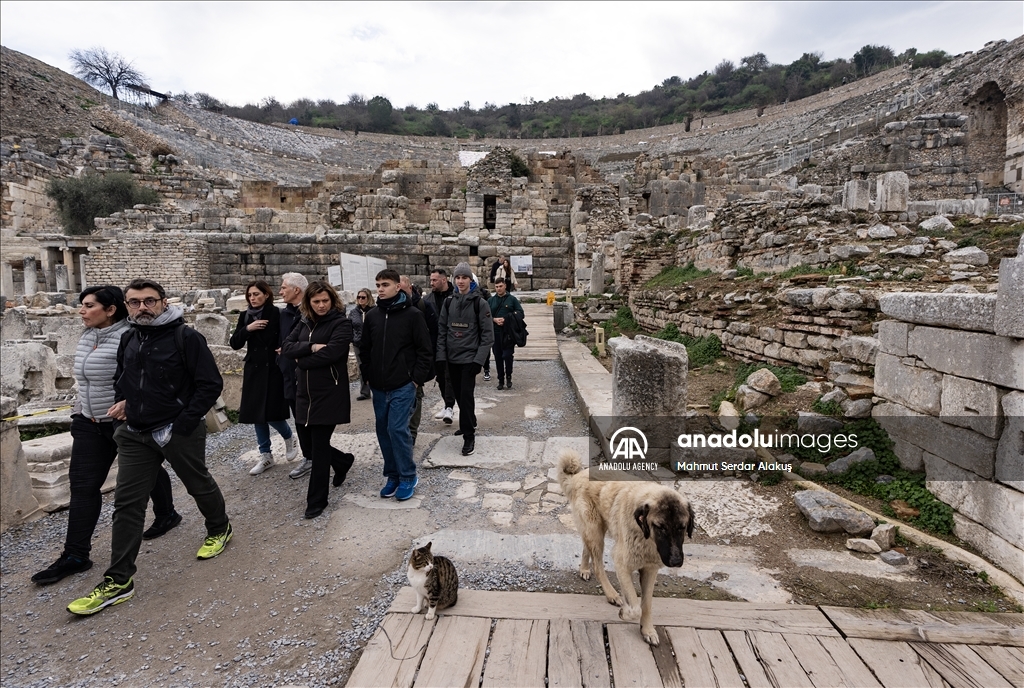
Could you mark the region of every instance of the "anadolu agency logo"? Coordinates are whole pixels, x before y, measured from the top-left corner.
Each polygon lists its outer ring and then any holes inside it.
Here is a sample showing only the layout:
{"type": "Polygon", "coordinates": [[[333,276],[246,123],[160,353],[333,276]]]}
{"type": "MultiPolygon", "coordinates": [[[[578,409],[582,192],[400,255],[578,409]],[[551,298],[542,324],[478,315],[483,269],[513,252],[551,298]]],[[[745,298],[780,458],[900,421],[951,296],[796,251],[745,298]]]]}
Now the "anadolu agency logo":
{"type": "Polygon", "coordinates": [[[645,461],[648,450],[648,441],[646,436],[640,429],[630,426],[626,426],[615,431],[609,440],[609,447],[612,461],[645,461]]]}

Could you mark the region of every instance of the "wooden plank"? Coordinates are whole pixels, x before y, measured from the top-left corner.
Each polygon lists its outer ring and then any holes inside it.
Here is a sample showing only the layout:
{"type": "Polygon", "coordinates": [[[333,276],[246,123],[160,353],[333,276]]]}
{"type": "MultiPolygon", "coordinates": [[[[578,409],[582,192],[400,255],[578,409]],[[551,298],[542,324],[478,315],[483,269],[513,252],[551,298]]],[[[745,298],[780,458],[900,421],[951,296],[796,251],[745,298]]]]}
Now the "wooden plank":
{"type": "MultiPolygon", "coordinates": [[[[880,685],[870,670],[857,655],[844,638],[818,637],[816,639],[825,649],[836,663],[849,685],[867,688],[880,688],[880,685]]],[[[787,636],[787,640],[792,637],[797,636],[787,636]]]]}
{"type": "Polygon", "coordinates": [[[885,688],[906,688],[910,686],[925,688],[944,688],[944,683],[937,673],[927,665],[909,644],[903,642],[856,638],[849,638],[848,642],[862,660],[872,671],[885,688]]]}
{"type": "Polygon", "coordinates": [[[717,685],[714,672],[707,652],[702,645],[696,630],[689,628],[667,627],[661,635],[663,641],[667,637],[672,645],[679,674],[686,688],[716,688],[717,685]]]}
{"type": "Polygon", "coordinates": [[[496,623],[491,641],[482,684],[483,688],[518,688],[522,686],[544,686],[548,637],[548,620],[499,619],[496,623]]]}
{"type": "Polygon", "coordinates": [[[937,611],[931,613],[936,617],[955,625],[970,625],[985,626],[997,628],[1003,626],[1024,631],[1024,614],[1018,613],[991,613],[975,612],[937,611]]]}
{"type": "MultiPolygon", "coordinates": [[[[756,631],[751,631],[746,634],[751,640],[754,649],[760,660],[769,679],[776,688],[816,688],[787,643],[782,634],[756,631]]],[[[817,667],[818,670],[825,671],[825,667],[817,667]]],[[[838,678],[838,671],[831,672],[838,678]]]]}
{"type": "Polygon", "coordinates": [[[578,620],[572,620],[570,624],[574,641],[580,653],[580,670],[584,685],[588,688],[611,688],[611,672],[605,646],[604,626],[599,622],[578,620]]]}
{"type": "MultiPolygon", "coordinates": [[[[783,637],[806,674],[816,688],[865,688],[878,685],[867,668],[857,660],[864,670],[861,674],[861,682],[846,676],[829,651],[813,636],[794,634],[783,637]],[[871,679],[866,683],[862,682],[865,673],[871,679]]],[[[856,658],[855,653],[850,649],[850,653],[856,658]]],[[[829,640],[838,640],[831,637],[829,640]]],[[[840,638],[839,642],[845,644],[840,638]]]]}
{"type": "Polygon", "coordinates": [[[346,686],[374,688],[386,686],[407,688],[412,685],[414,675],[422,657],[435,622],[425,621],[423,615],[403,614],[387,614],[381,626],[369,641],[348,681],[346,686]]]}
{"type": "MultiPolygon", "coordinates": [[[[653,601],[652,621],[655,625],[725,630],[754,630],[839,637],[839,633],[822,613],[814,606],[695,600],[659,597],[653,601]]],[[[608,604],[603,596],[597,595],[460,590],[458,604],[445,613],[472,617],[545,619],[552,620],[562,618],[596,621],[608,624],[624,623],[618,617],[618,608],[608,604]]],[[[416,603],[415,592],[404,586],[396,596],[390,611],[406,612],[416,603]]]]}
{"type": "Polygon", "coordinates": [[[550,688],[583,688],[583,683],[580,665],[580,652],[573,640],[571,624],[568,619],[550,620],[547,657],[548,671],[548,684],[550,688]]]}
{"type": "Polygon", "coordinates": [[[641,635],[636,624],[616,624],[607,626],[608,640],[614,681],[616,688],[623,688],[627,686],[637,686],[641,688],[661,688],[663,683],[655,660],[648,645],[641,635]]]}
{"type": "Polygon", "coordinates": [[[728,646],[720,631],[712,630],[696,630],[701,645],[704,649],[711,664],[716,683],[710,684],[719,688],[746,688],[746,685],[740,675],[728,646]]]}
{"type": "Polygon", "coordinates": [[[454,616],[443,616],[436,624],[414,685],[418,688],[459,688],[478,685],[483,667],[486,649],[490,633],[490,619],[454,616]]]}
{"type": "Polygon", "coordinates": [[[650,648],[661,676],[662,683],[665,688],[683,688],[683,682],[675,658],[673,644],[665,627],[655,627],[659,637],[659,645],[650,648]]]}
{"type": "Polygon", "coordinates": [[[824,606],[820,608],[847,638],[851,637],[884,640],[919,641],[944,643],[986,644],[1024,646],[1024,630],[988,621],[952,624],[928,612],[905,610],[868,610],[824,606]]]}
{"type": "Polygon", "coordinates": [[[918,643],[910,643],[911,647],[954,688],[1013,688],[1011,684],[966,645],[958,644],[918,643]]]}
{"type": "Polygon", "coordinates": [[[550,621],[548,653],[548,687],[573,686],[591,688],[611,688],[611,676],[605,649],[603,625],[597,622],[561,619],[550,621]]]}
{"type": "Polygon", "coordinates": [[[752,642],[744,631],[725,631],[723,634],[750,688],[775,688],[765,672],[753,647],[752,642]]]}
{"type": "Polygon", "coordinates": [[[1024,686],[1024,661],[1012,653],[1010,648],[998,646],[988,646],[981,645],[970,647],[975,652],[987,663],[997,671],[1013,685],[1018,686],[1024,686]]]}

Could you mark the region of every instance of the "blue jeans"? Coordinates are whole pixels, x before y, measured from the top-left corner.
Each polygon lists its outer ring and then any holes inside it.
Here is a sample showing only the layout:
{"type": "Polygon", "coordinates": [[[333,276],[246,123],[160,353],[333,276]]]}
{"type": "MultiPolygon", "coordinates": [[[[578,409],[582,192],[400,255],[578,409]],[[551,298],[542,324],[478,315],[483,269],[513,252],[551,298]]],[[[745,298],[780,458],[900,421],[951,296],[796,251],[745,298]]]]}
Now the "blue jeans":
{"type": "Polygon", "coordinates": [[[413,445],[409,425],[416,399],[416,385],[411,382],[397,389],[385,392],[371,387],[372,397],[376,422],[376,434],[384,460],[383,476],[401,481],[413,481],[416,476],[416,468],[413,458],[413,445]]]}
{"type": "Polygon", "coordinates": [[[255,431],[260,453],[271,453],[271,444],[270,427],[273,427],[285,439],[292,437],[292,431],[287,421],[282,420],[280,421],[271,421],[267,423],[258,423],[254,424],[255,431]]]}

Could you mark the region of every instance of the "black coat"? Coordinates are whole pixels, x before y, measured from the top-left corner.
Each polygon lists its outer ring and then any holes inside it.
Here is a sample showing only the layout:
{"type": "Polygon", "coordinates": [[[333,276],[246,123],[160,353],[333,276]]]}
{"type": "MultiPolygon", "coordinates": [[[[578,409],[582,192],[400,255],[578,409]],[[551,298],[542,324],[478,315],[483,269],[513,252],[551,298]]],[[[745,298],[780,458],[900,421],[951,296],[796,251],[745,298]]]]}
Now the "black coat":
{"type": "MultiPolygon", "coordinates": [[[[296,378],[296,366],[294,360],[283,356],[278,356],[278,366],[282,373],[284,384],[284,399],[294,401],[296,394],[295,382],[296,378]]],[[[301,314],[296,306],[289,304],[280,310],[280,330],[278,348],[282,346],[295,325],[301,320],[301,314]]]]}
{"type": "Polygon", "coordinates": [[[400,303],[387,305],[378,300],[377,306],[364,315],[363,332],[360,347],[361,374],[373,389],[391,391],[403,387],[411,381],[422,386],[434,376],[434,369],[429,330],[421,310],[412,306],[410,300],[401,292],[402,298],[400,303]]]}
{"type": "Polygon", "coordinates": [[[288,420],[289,408],[284,395],[284,378],[278,364],[276,350],[278,348],[281,316],[278,308],[268,301],[264,306],[261,318],[268,321],[267,328],[250,332],[245,328],[253,321],[246,311],[240,314],[235,331],[230,339],[230,346],[236,350],[246,347],[243,374],[243,381],[239,411],[239,422],[252,424],[288,420]]]}
{"type": "Polygon", "coordinates": [[[282,354],[296,361],[298,369],[296,379],[296,422],[303,425],[334,425],[350,423],[350,397],[348,373],[348,361],[349,349],[352,338],[352,323],[342,311],[332,310],[314,323],[305,318],[294,328],[282,347],[282,354]],[[327,345],[314,354],[311,349],[314,343],[327,345]]]}

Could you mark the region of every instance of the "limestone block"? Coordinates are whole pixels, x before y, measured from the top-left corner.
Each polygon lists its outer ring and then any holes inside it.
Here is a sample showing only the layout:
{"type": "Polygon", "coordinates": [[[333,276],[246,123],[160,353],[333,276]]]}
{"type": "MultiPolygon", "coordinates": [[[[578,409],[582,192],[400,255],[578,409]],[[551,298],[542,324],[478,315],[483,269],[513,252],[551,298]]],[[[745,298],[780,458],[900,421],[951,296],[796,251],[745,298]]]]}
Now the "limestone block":
{"type": "Polygon", "coordinates": [[[890,550],[881,553],[879,558],[886,563],[893,566],[898,566],[907,565],[909,561],[906,555],[894,550],[890,550]]]}
{"type": "Polygon", "coordinates": [[[837,290],[836,292],[825,299],[824,306],[830,309],[843,311],[850,310],[854,310],[862,307],[865,303],[864,298],[859,294],[855,292],[846,290],[837,290]]]}
{"type": "Polygon", "coordinates": [[[932,370],[904,365],[899,358],[886,354],[877,354],[875,366],[875,394],[885,399],[897,402],[914,410],[931,415],[939,415],[941,408],[941,395],[942,375],[932,370]]]}
{"type": "MultiPolygon", "coordinates": [[[[17,422],[13,421],[5,422],[0,421],[0,533],[9,527],[23,522],[38,512],[38,503],[33,493],[25,455],[22,449],[17,422]]],[[[17,401],[13,398],[5,396],[0,400],[0,417],[8,417],[17,414],[17,401]]]]}
{"type": "Polygon", "coordinates": [[[936,497],[967,517],[980,524],[1019,548],[1024,548],[1024,493],[998,483],[985,480],[978,480],[976,476],[927,452],[924,457],[926,466],[926,486],[936,497]]]}
{"type": "Polygon", "coordinates": [[[944,375],[942,381],[941,404],[941,417],[945,422],[974,430],[992,438],[998,439],[1002,430],[1003,421],[1000,403],[1003,393],[996,386],[950,375],[944,375]]]}
{"type": "Polygon", "coordinates": [[[1009,337],[1024,338],[1024,254],[1011,259],[1001,259],[999,269],[999,284],[996,301],[993,330],[996,334],[1009,337]]]}
{"type": "Polygon", "coordinates": [[[896,526],[892,524],[880,524],[873,529],[871,536],[871,540],[878,544],[882,551],[889,551],[895,544],[896,526]]]}
{"type": "Polygon", "coordinates": [[[882,552],[882,549],[880,545],[872,539],[860,538],[853,539],[847,539],[846,543],[846,547],[851,550],[872,554],[877,554],[882,552]]]}
{"type": "Polygon", "coordinates": [[[877,212],[906,212],[908,207],[909,187],[909,178],[905,172],[887,172],[878,177],[876,185],[876,196],[875,207],[877,212]]]}
{"type": "Polygon", "coordinates": [[[739,411],[731,402],[726,401],[722,401],[719,406],[718,419],[721,425],[727,430],[733,430],[739,428],[741,417],[739,411]]]}
{"type": "Polygon", "coordinates": [[[70,460],[73,441],[70,432],[66,432],[30,440],[21,444],[27,461],[34,464],[45,463],[57,463],[70,460]]]}
{"type": "Polygon", "coordinates": [[[40,332],[46,336],[47,340],[56,342],[56,354],[61,355],[65,354],[74,355],[77,348],[78,342],[85,329],[79,316],[76,314],[72,316],[47,317],[40,320],[40,332]]]}
{"type": "Polygon", "coordinates": [[[745,384],[739,386],[736,392],[736,400],[740,407],[745,411],[750,411],[763,405],[769,401],[771,397],[768,395],[758,391],[745,384]]]}
{"type": "Polygon", "coordinates": [[[901,255],[911,257],[920,257],[925,254],[926,247],[921,244],[912,244],[889,250],[884,252],[887,255],[901,255]]]}
{"type": "Polygon", "coordinates": [[[855,400],[851,399],[841,402],[840,405],[844,413],[844,418],[866,418],[870,417],[873,406],[873,401],[869,398],[864,398],[855,400]]]}
{"type": "Polygon", "coordinates": [[[1002,397],[1002,408],[1005,419],[1005,425],[997,447],[995,470],[995,480],[1011,485],[1019,490],[1024,491],[1024,393],[1018,392],[1012,392],[1002,397]]]}
{"type": "Polygon", "coordinates": [[[685,345],[638,335],[634,340],[618,336],[609,342],[613,357],[613,416],[684,416],[686,412],[686,390],[688,370],[688,360],[685,345]]]}
{"type": "Polygon", "coordinates": [[[831,493],[817,490],[804,490],[794,494],[794,502],[806,518],[811,529],[817,532],[846,532],[854,536],[870,534],[875,525],[872,519],[866,514],[840,501],[838,497],[831,493]]]}
{"type": "Polygon", "coordinates": [[[852,359],[870,365],[874,365],[879,348],[879,340],[873,337],[859,336],[852,336],[841,340],[838,349],[840,354],[845,358],[852,359]]]}
{"type": "Polygon", "coordinates": [[[986,479],[993,478],[997,442],[973,431],[944,423],[939,418],[921,414],[895,403],[884,403],[874,406],[872,416],[898,444],[902,440],[923,450],[922,461],[926,460],[927,453],[934,455],[986,479]]]}
{"type": "Polygon", "coordinates": [[[248,304],[244,295],[235,295],[237,296],[232,296],[226,299],[225,304],[225,311],[230,312],[242,312],[248,309],[248,304]]]}
{"type": "Polygon", "coordinates": [[[784,336],[784,342],[785,346],[793,348],[807,348],[807,335],[801,332],[785,331],[784,336]]]}
{"type": "Polygon", "coordinates": [[[834,256],[840,260],[848,260],[852,258],[864,257],[870,255],[872,251],[869,247],[861,245],[840,245],[830,247],[829,251],[830,256],[834,256]]]}
{"type": "Polygon", "coordinates": [[[0,359],[0,386],[3,396],[12,397],[20,404],[37,399],[45,399],[53,397],[56,393],[55,380],[57,376],[57,367],[55,354],[50,347],[38,342],[25,342],[4,347],[4,351],[0,359]]]}
{"type": "Polygon", "coordinates": [[[687,227],[695,227],[705,220],[707,216],[707,207],[704,205],[692,205],[687,212],[687,227]]]}
{"type": "Polygon", "coordinates": [[[1019,581],[1024,582],[1024,548],[1017,547],[971,519],[955,511],[953,515],[954,525],[954,534],[958,537],[974,546],[985,558],[1001,567],[1019,581]]]}
{"type": "Polygon", "coordinates": [[[917,446],[900,437],[890,436],[894,443],[893,450],[900,462],[901,467],[912,472],[922,471],[924,467],[923,458],[923,450],[917,446]]]}
{"type": "Polygon", "coordinates": [[[873,239],[884,239],[895,238],[898,236],[897,232],[887,225],[881,224],[877,224],[867,229],[867,237],[873,239]]]}
{"type": "Polygon", "coordinates": [[[913,325],[895,320],[885,320],[878,323],[879,327],[878,331],[879,351],[899,357],[907,357],[907,345],[909,333],[913,325]]]}
{"type": "Polygon", "coordinates": [[[797,430],[799,433],[820,434],[831,434],[842,429],[843,423],[830,417],[815,413],[798,411],[797,430]]]}
{"type": "Polygon", "coordinates": [[[960,331],[921,326],[914,328],[908,335],[908,355],[915,356],[931,368],[941,372],[991,383],[1018,390],[1024,391],[1024,341],[1016,339],[974,332],[960,331]]]}
{"type": "Polygon", "coordinates": [[[993,333],[996,304],[996,294],[944,293],[923,293],[901,292],[879,296],[879,307],[882,312],[891,317],[905,322],[993,333]]]}
{"type": "Polygon", "coordinates": [[[969,246],[951,251],[942,256],[942,260],[948,263],[973,265],[974,266],[983,266],[989,264],[989,257],[987,253],[981,249],[975,246],[969,246]]]}
{"type": "Polygon", "coordinates": [[[604,292],[605,270],[605,257],[603,252],[598,251],[592,254],[591,276],[589,293],[592,295],[599,295],[604,292]]]}
{"type": "Polygon", "coordinates": [[[571,303],[557,302],[553,304],[553,318],[555,331],[559,332],[570,324],[574,322],[574,309],[571,303]]]}
{"type": "Polygon", "coordinates": [[[868,211],[870,199],[870,180],[850,180],[845,183],[844,187],[842,207],[846,210],[855,211],[868,211]]]}
{"type": "Polygon", "coordinates": [[[214,356],[215,360],[222,375],[224,385],[221,395],[227,408],[237,410],[240,404],[245,350],[232,350],[229,346],[211,345],[210,349],[214,356]]]}
{"type": "Polygon", "coordinates": [[[846,472],[853,465],[867,461],[874,461],[876,458],[874,453],[869,447],[861,447],[845,456],[835,460],[828,464],[827,471],[833,474],[841,474],[846,472]]]}
{"type": "Polygon", "coordinates": [[[195,323],[195,329],[204,336],[209,345],[223,346],[228,344],[229,334],[231,327],[230,321],[222,315],[218,314],[205,313],[197,315],[195,323]]]}
{"type": "Polygon", "coordinates": [[[770,396],[777,396],[782,393],[781,383],[776,375],[766,368],[762,368],[751,373],[745,380],[745,384],[757,391],[770,396]]]}
{"type": "MultiPolygon", "coordinates": [[[[33,335],[41,333],[38,321],[28,321],[25,308],[12,308],[5,311],[0,322],[0,340],[4,341],[32,339],[33,335]]],[[[14,294],[5,296],[12,298],[14,294]]]]}
{"type": "Polygon", "coordinates": [[[925,220],[918,225],[919,229],[926,232],[945,232],[953,229],[954,225],[944,216],[940,215],[936,215],[925,220]]]}

